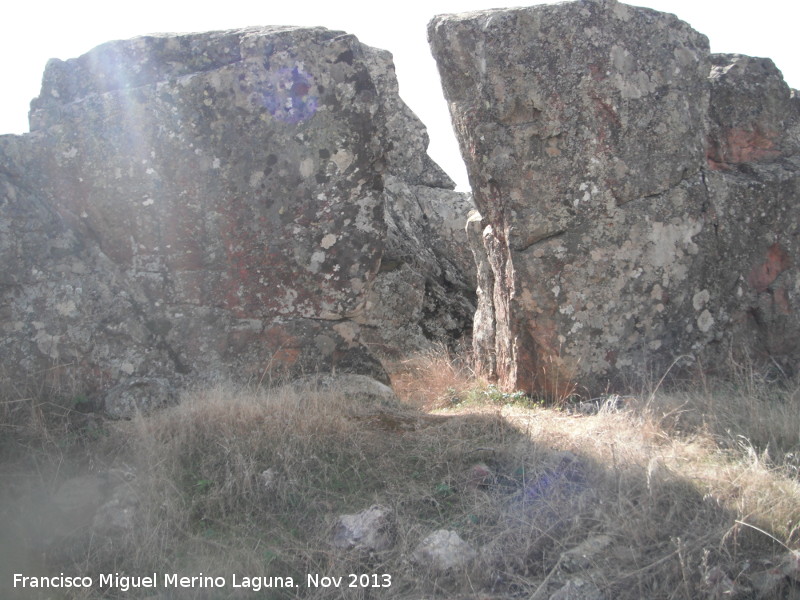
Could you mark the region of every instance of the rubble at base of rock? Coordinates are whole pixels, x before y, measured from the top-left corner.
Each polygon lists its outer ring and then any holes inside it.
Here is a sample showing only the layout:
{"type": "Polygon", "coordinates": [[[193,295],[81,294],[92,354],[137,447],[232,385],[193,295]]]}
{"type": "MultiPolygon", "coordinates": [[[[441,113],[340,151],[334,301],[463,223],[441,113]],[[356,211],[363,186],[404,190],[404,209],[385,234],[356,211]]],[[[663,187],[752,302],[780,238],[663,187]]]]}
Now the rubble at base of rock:
{"type": "Polygon", "coordinates": [[[393,511],[388,506],[374,505],[368,509],[357,514],[340,516],[335,524],[333,536],[333,545],[338,548],[345,549],[357,549],[373,551],[385,551],[393,545],[394,537],[393,511]]]}

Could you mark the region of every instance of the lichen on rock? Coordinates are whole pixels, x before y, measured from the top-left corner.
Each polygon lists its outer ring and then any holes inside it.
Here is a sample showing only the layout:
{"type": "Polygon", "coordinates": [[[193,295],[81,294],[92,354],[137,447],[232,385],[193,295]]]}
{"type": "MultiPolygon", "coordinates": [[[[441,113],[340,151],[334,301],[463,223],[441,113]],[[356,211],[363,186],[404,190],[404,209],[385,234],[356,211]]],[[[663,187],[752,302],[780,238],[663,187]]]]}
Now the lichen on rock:
{"type": "Polygon", "coordinates": [[[499,379],[503,387],[562,398],[573,393],[596,395],[613,387],[665,373],[679,356],[700,360],[708,368],[722,363],[732,347],[756,357],[770,357],[794,372],[798,356],[796,304],[799,277],[793,267],[798,216],[793,207],[798,195],[798,102],[770,61],[731,55],[710,55],[707,39],[674,16],[609,0],[581,0],[553,5],[439,16],[429,24],[429,36],[480,215],[471,220],[471,241],[478,265],[478,310],[475,320],[475,352],[483,373],[499,379]]]}
{"type": "Polygon", "coordinates": [[[446,258],[447,244],[419,218],[424,198],[431,216],[462,210],[465,196],[452,191],[453,183],[426,154],[427,138],[424,127],[399,97],[390,54],[363,45],[352,35],[322,28],[268,27],[206,33],[154,35],[107,43],[78,58],[47,63],[40,96],[31,103],[31,134],[0,137],[0,224],[5,234],[0,244],[2,293],[4,366],[19,365],[13,377],[30,378],[55,366],[69,375],[78,389],[99,393],[132,378],[230,378],[260,382],[270,377],[327,372],[359,373],[389,382],[373,348],[381,340],[399,355],[441,338],[458,338],[471,314],[468,266],[446,258]],[[410,261],[409,281],[419,289],[395,307],[383,274],[393,259],[425,254],[427,259],[410,261]],[[446,314],[451,303],[463,315],[458,327],[436,329],[441,315],[425,311],[432,301],[446,314]],[[417,237],[395,239],[389,227],[416,231],[417,237]],[[415,208],[414,217],[393,207],[406,204],[415,208]],[[456,282],[445,291],[436,291],[450,279],[456,282]]]}

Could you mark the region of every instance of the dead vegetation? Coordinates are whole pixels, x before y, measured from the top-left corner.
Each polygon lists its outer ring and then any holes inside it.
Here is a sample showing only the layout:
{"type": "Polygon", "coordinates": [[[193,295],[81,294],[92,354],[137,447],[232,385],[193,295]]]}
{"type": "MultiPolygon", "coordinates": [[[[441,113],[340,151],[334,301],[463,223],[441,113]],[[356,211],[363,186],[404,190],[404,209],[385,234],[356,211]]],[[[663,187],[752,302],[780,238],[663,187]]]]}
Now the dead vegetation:
{"type": "MultiPolygon", "coordinates": [[[[608,599],[795,598],[798,586],[786,576],[765,593],[758,576],[778,568],[789,550],[800,549],[800,398],[796,388],[763,381],[751,370],[735,381],[695,383],[691,390],[660,391],[586,414],[567,405],[547,407],[473,379],[465,362],[439,353],[397,365],[393,380],[403,403],[375,405],[328,391],[256,389],[229,385],[189,392],[178,406],[129,421],[109,422],[85,415],[74,405],[55,409],[31,398],[4,398],[0,498],[3,586],[8,588],[8,572],[140,575],[158,573],[292,577],[303,587],[243,592],[231,589],[191,590],[177,598],[547,598],[574,576],[592,580],[608,599]],[[128,472],[135,506],[132,526],[112,536],[99,536],[90,524],[60,512],[49,500],[64,481],[84,472],[128,472]],[[342,551],[331,546],[331,531],[337,515],[362,511],[375,503],[391,507],[395,522],[394,547],[382,552],[342,551]],[[480,553],[471,568],[442,574],[412,560],[414,549],[427,534],[438,529],[454,530],[480,553]],[[392,587],[377,589],[305,588],[307,573],[341,576],[351,573],[392,574],[392,587]],[[564,553],[601,535],[608,541],[601,551],[576,561],[564,553]],[[470,473],[475,464],[484,464],[492,474],[476,483],[470,473]]],[[[153,598],[153,590],[93,589],[63,598],[153,598]]]]}

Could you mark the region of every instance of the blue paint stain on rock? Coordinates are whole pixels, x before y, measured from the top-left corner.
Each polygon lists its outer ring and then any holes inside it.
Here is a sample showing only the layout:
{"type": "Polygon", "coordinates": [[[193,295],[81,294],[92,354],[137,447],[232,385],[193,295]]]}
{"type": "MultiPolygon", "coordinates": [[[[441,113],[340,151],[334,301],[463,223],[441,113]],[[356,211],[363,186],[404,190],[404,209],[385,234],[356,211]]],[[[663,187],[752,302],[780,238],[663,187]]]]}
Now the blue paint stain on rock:
{"type": "Polygon", "coordinates": [[[314,115],[318,106],[318,98],[310,93],[313,86],[313,76],[295,67],[291,69],[285,68],[276,71],[271,78],[269,89],[265,94],[264,101],[265,107],[276,119],[288,123],[296,124],[308,119],[314,115]]]}

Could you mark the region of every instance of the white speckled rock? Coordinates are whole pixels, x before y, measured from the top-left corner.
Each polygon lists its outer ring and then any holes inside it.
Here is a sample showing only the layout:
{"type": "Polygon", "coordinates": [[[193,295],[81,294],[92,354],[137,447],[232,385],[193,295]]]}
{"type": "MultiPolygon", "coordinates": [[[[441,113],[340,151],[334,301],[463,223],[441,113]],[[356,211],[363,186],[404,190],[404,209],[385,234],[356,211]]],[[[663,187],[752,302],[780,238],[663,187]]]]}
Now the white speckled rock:
{"type": "Polygon", "coordinates": [[[207,33],[154,35],[103,44],[77,59],[49,61],[39,97],[32,102],[30,135],[0,137],[0,297],[2,366],[23,380],[56,367],[81,393],[102,392],[130,377],[215,378],[260,381],[271,375],[300,375],[314,372],[361,373],[389,383],[374,349],[404,354],[432,341],[452,341],[469,328],[472,311],[469,266],[458,258],[466,246],[436,233],[443,216],[467,211],[469,202],[426,154],[426,129],[399,97],[390,53],[362,45],[353,35],[321,28],[266,27],[207,33]],[[390,279],[394,263],[404,264],[413,293],[397,294],[390,279]],[[391,231],[413,231],[413,236],[394,235],[391,231]]]}
{"type": "Polygon", "coordinates": [[[551,595],[549,600],[605,600],[605,597],[596,585],[590,581],[580,578],[573,578],[562,587],[551,595]]]}
{"type": "Polygon", "coordinates": [[[333,538],[333,546],[344,549],[362,549],[376,551],[381,551],[390,548],[394,542],[394,533],[393,512],[388,506],[374,505],[368,509],[356,514],[340,516],[334,527],[333,538]]]}

